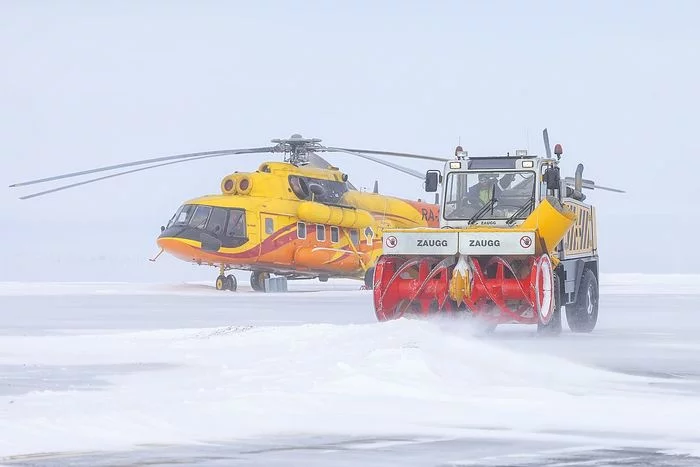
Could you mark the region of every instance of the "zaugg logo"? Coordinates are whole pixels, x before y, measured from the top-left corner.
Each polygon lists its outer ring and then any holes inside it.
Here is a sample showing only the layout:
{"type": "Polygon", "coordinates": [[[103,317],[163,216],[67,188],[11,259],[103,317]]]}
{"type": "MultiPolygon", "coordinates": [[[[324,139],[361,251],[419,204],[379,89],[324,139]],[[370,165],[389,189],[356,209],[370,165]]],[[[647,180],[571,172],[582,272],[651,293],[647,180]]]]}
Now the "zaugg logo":
{"type": "Polygon", "coordinates": [[[499,247],[501,244],[500,240],[486,240],[470,239],[469,242],[469,246],[476,247],[491,247],[496,246],[494,247],[499,247]]]}
{"type": "Polygon", "coordinates": [[[417,242],[417,246],[420,247],[435,247],[439,246],[446,247],[448,246],[448,241],[446,240],[436,240],[418,239],[417,242]]]}

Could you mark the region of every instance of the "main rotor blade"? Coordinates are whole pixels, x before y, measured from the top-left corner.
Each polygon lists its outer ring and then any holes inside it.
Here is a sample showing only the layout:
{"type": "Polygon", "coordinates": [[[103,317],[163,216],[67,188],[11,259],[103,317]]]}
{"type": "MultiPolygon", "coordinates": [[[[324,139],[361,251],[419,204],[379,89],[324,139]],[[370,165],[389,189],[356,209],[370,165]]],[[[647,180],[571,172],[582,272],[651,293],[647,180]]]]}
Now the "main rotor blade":
{"type": "Polygon", "coordinates": [[[413,169],[396,164],[377,158],[368,155],[355,152],[351,150],[346,150],[338,148],[334,148],[336,152],[341,152],[353,155],[359,157],[364,158],[389,167],[420,179],[425,179],[425,174],[424,174],[413,169]]]}
{"type": "MultiPolygon", "coordinates": [[[[598,189],[620,193],[626,193],[626,191],[620,189],[608,187],[603,186],[595,184],[595,181],[583,179],[582,182],[582,188],[589,189],[593,190],[598,189]]],[[[571,186],[575,186],[575,178],[571,177],[565,177],[565,182],[571,186]]]]}
{"type": "Polygon", "coordinates": [[[70,184],[20,197],[22,200],[36,197],[88,184],[107,179],[138,172],[165,166],[197,160],[231,155],[231,152],[224,152],[217,154],[210,154],[202,156],[162,163],[146,167],[142,167],[100,177],[70,184]]]}
{"type": "Polygon", "coordinates": [[[273,152],[274,147],[262,147],[260,148],[237,149],[200,152],[167,156],[118,164],[80,171],[28,181],[17,183],[10,185],[11,188],[46,182],[83,175],[105,171],[158,162],[173,160],[199,159],[203,156],[211,156],[240,154],[247,153],[258,153],[273,152]]]}
{"type": "Polygon", "coordinates": [[[358,149],[345,148],[333,147],[325,147],[324,149],[328,151],[348,152],[358,154],[356,153],[361,153],[381,155],[386,155],[411,158],[444,162],[451,160],[448,158],[442,158],[433,156],[429,156],[407,153],[396,152],[386,151],[381,151],[358,149]]]}

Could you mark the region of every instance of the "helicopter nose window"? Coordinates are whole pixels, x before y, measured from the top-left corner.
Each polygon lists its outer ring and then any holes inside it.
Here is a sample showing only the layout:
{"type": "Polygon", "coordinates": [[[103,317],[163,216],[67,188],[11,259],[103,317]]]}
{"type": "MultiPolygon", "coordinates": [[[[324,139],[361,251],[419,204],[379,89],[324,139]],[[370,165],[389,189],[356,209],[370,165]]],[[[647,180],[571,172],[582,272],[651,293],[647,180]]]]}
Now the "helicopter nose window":
{"type": "Polygon", "coordinates": [[[172,218],[168,227],[171,225],[186,225],[190,221],[191,217],[195,210],[196,206],[192,205],[182,205],[178,210],[172,218]]]}

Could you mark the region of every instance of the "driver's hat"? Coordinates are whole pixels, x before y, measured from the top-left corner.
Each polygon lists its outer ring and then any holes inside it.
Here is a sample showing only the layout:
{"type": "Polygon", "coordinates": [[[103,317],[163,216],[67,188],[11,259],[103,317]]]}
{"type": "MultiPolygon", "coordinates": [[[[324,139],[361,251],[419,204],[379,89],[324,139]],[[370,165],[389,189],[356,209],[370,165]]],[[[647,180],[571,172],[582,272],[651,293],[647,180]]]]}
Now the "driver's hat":
{"type": "Polygon", "coordinates": [[[498,177],[494,174],[486,173],[480,173],[478,176],[479,183],[480,182],[484,182],[496,179],[498,177]]]}

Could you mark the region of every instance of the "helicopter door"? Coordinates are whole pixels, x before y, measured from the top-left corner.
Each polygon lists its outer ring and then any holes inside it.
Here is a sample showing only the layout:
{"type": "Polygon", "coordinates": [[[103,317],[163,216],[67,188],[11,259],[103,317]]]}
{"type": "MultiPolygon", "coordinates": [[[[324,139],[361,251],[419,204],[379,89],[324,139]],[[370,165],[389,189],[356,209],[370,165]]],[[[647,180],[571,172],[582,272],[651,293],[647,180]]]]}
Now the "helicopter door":
{"type": "Polygon", "coordinates": [[[263,262],[289,265],[292,261],[294,252],[293,245],[289,238],[289,233],[296,233],[297,219],[290,216],[266,212],[261,212],[259,226],[260,241],[259,260],[263,262]]]}

